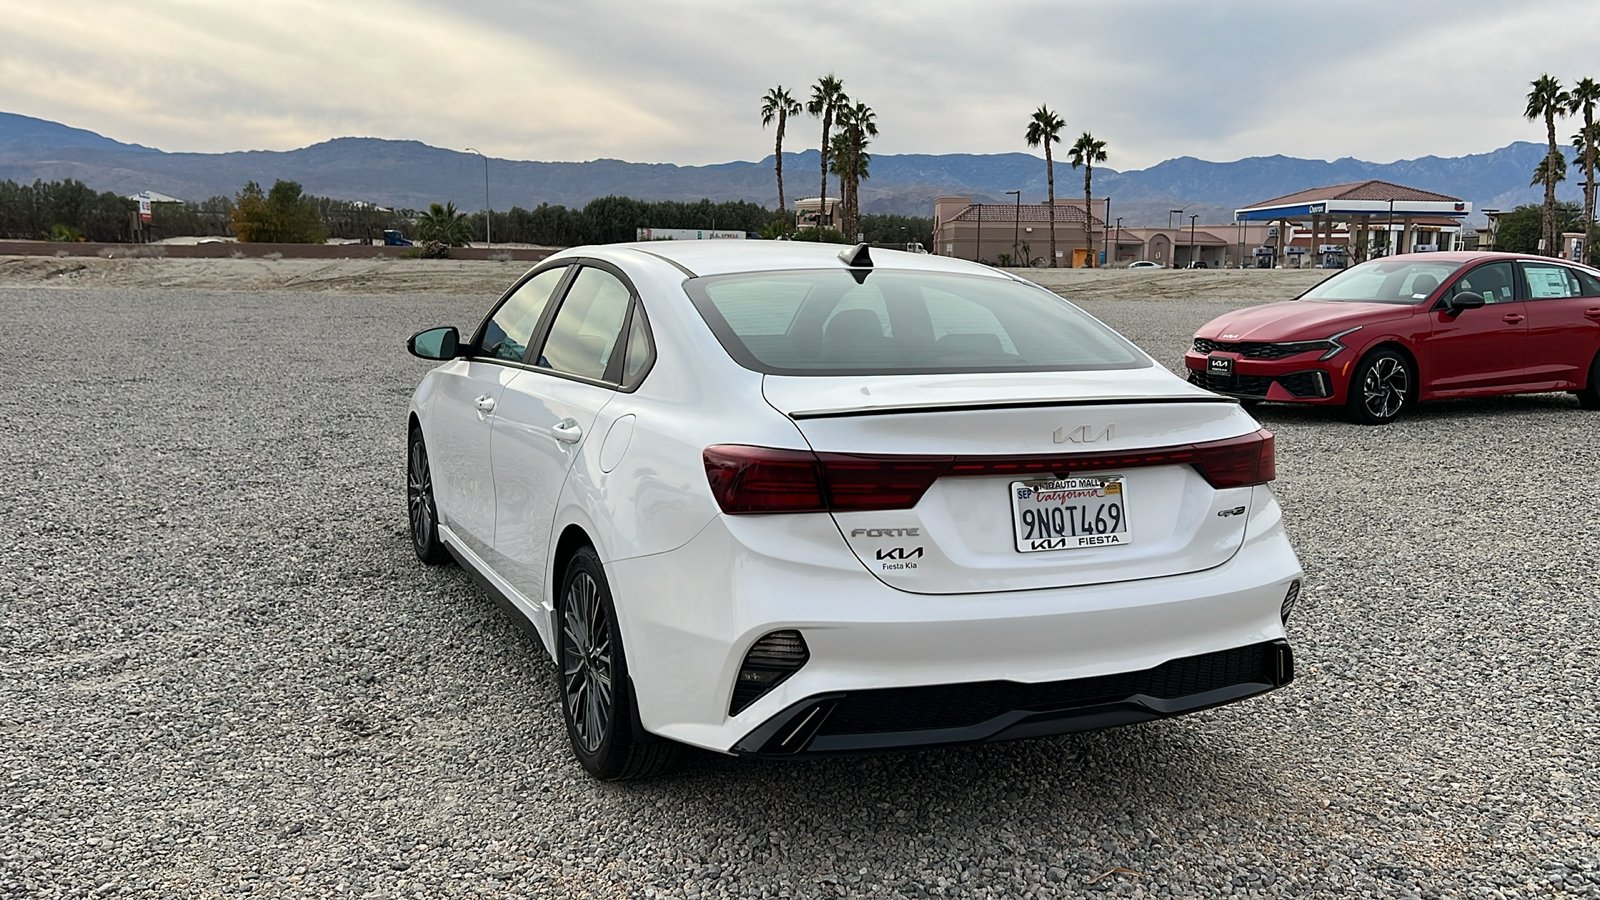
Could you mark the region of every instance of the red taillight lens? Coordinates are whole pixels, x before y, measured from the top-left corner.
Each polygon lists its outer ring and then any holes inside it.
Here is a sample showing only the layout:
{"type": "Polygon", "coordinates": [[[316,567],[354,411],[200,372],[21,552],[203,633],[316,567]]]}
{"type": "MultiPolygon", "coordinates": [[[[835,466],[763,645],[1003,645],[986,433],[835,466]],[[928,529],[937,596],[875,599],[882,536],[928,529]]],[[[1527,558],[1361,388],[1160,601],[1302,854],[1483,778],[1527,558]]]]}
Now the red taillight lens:
{"type": "Polygon", "coordinates": [[[1245,487],[1275,479],[1275,443],[1272,433],[1262,430],[1247,435],[1216,441],[1126,452],[982,457],[866,455],[718,444],[705,449],[703,459],[712,491],[725,514],[912,509],[939,477],[1011,476],[1020,477],[1185,464],[1192,465],[1215,488],[1245,487]]]}
{"type": "Polygon", "coordinates": [[[1249,435],[1195,445],[1196,457],[1193,464],[1214,488],[1242,487],[1265,483],[1275,479],[1275,439],[1271,433],[1263,429],[1249,435]]]}
{"type": "Polygon", "coordinates": [[[716,445],[704,449],[703,460],[712,492],[724,513],[785,513],[826,511],[828,507],[820,476],[820,464],[811,451],[779,449],[736,445],[716,445]]]}
{"type": "Polygon", "coordinates": [[[911,509],[949,466],[954,457],[881,456],[829,453],[820,453],[819,457],[831,502],[831,508],[840,511],[911,509]]]}

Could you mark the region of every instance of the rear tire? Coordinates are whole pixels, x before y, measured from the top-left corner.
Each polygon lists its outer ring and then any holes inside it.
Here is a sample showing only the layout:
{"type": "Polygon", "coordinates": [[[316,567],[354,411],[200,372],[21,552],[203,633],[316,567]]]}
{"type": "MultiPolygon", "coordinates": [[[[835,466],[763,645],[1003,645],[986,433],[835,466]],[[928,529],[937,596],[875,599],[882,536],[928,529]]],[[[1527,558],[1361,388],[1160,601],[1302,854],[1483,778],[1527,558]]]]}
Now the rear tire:
{"type": "Polygon", "coordinates": [[[409,435],[407,461],[407,499],[412,545],[417,558],[426,565],[442,565],[450,560],[449,552],[439,539],[437,527],[438,519],[431,478],[431,470],[421,428],[413,428],[409,435]]]}
{"type": "Polygon", "coordinates": [[[611,595],[600,561],[591,547],[581,547],[567,565],[556,610],[556,649],[561,704],[573,753],[583,768],[596,778],[609,781],[621,781],[652,777],[665,773],[681,761],[682,745],[636,732],[638,721],[620,632],[611,595]]]}
{"type": "Polygon", "coordinates": [[[1589,369],[1587,386],[1583,389],[1575,392],[1581,407],[1588,410],[1600,410],[1600,353],[1597,353],[1589,369]]]}
{"type": "Polygon", "coordinates": [[[1356,366],[1348,387],[1347,415],[1354,423],[1368,425],[1381,425],[1390,423],[1413,402],[1415,395],[1415,375],[1408,360],[1397,350],[1381,348],[1370,353],[1356,366]]]}

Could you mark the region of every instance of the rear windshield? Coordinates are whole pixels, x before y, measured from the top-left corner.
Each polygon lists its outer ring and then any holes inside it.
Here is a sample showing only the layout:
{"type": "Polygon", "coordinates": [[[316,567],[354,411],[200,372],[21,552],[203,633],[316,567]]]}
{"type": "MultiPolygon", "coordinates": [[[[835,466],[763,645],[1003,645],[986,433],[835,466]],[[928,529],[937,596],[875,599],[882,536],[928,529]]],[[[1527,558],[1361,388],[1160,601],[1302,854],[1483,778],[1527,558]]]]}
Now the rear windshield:
{"type": "Polygon", "coordinates": [[[1335,274],[1303,294],[1299,299],[1314,300],[1410,304],[1422,301],[1464,264],[1459,262],[1380,259],[1367,262],[1335,274]]]}
{"type": "Polygon", "coordinates": [[[730,356],[747,368],[768,374],[817,375],[1096,370],[1142,368],[1153,364],[1140,351],[1101,323],[1055,295],[1040,288],[991,277],[904,271],[869,271],[860,282],[845,268],[757,273],[696,278],[685,283],[689,295],[730,356]]]}

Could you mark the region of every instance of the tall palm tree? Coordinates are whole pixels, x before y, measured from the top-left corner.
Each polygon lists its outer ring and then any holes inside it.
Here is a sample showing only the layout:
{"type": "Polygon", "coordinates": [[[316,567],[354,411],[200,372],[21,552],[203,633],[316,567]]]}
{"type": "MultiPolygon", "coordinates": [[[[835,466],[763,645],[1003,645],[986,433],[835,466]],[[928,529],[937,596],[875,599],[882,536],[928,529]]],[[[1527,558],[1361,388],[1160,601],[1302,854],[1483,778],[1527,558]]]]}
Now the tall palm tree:
{"type": "Polygon", "coordinates": [[[1089,267],[1094,267],[1092,224],[1093,220],[1092,207],[1092,168],[1094,163],[1102,163],[1106,161],[1105,142],[1096,139],[1086,130],[1069,149],[1068,157],[1072,168],[1076,169],[1081,165],[1085,170],[1084,186],[1085,194],[1086,262],[1089,267]]]}
{"type": "MultiPolygon", "coordinates": [[[[1555,232],[1555,218],[1556,206],[1555,193],[1557,165],[1552,161],[1558,154],[1555,125],[1555,116],[1565,113],[1571,102],[1570,96],[1556,79],[1545,73],[1531,83],[1524,115],[1529,121],[1536,121],[1543,118],[1547,127],[1548,145],[1547,159],[1539,167],[1544,177],[1545,194],[1543,210],[1543,226],[1544,254],[1557,256],[1559,237],[1555,232]]],[[[1559,168],[1564,172],[1564,158],[1559,168]]]]}
{"type": "Polygon", "coordinates": [[[1053,175],[1053,160],[1051,144],[1061,142],[1060,133],[1065,124],[1063,120],[1043,104],[1031,117],[1025,135],[1026,142],[1031,148],[1043,145],[1047,165],[1048,211],[1050,227],[1050,267],[1057,267],[1056,228],[1056,210],[1053,175]]]}
{"type": "Polygon", "coordinates": [[[860,230],[859,183],[869,176],[867,170],[870,157],[866,150],[871,138],[878,136],[875,112],[864,103],[857,102],[853,105],[840,106],[836,119],[841,131],[835,137],[831,155],[836,172],[841,179],[842,230],[850,241],[860,230]]]}
{"type": "Polygon", "coordinates": [[[1595,170],[1596,166],[1595,149],[1593,140],[1595,106],[1600,100],[1600,81],[1587,77],[1578,81],[1570,91],[1569,111],[1574,115],[1581,114],[1583,118],[1583,129],[1574,139],[1575,148],[1582,156],[1585,179],[1584,189],[1585,257],[1592,262],[1598,258],[1593,246],[1596,199],[1595,170]]]}
{"type": "Polygon", "coordinates": [[[783,167],[782,150],[787,118],[792,115],[798,115],[803,111],[800,103],[794,99],[786,89],[779,85],[768,90],[762,99],[761,114],[764,128],[776,121],[776,134],[775,167],[781,226],[781,233],[786,234],[788,229],[783,181],[783,167]]]}
{"type": "Polygon", "coordinates": [[[826,214],[827,175],[829,167],[829,155],[831,147],[831,132],[836,108],[847,103],[848,98],[843,89],[843,83],[830,72],[813,86],[811,96],[806,106],[807,113],[822,118],[821,165],[821,185],[819,193],[818,226],[819,241],[823,227],[823,218],[826,214]]]}

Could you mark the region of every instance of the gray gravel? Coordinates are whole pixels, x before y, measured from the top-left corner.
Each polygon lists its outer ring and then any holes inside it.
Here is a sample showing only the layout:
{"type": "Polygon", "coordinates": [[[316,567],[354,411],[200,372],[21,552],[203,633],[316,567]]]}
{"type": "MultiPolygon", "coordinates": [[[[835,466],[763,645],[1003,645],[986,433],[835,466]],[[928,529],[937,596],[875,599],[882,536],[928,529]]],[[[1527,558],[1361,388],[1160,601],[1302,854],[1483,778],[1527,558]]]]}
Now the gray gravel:
{"type": "MultiPolygon", "coordinates": [[[[1435,404],[1386,429],[1356,428],[1313,410],[1262,406],[1259,417],[1279,435],[1279,494],[1311,581],[1293,629],[1302,678],[1275,695],[1178,720],[1047,740],[927,753],[776,764],[698,755],[681,775],[629,787],[594,784],[569,760],[548,662],[458,569],[416,565],[405,537],[402,460],[405,400],[425,367],[400,349],[405,334],[430,324],[474,322],[490,297],[33,289],[0,291],[0,499],[11,523],[0,549],[0,896],[539,896],[543,897],[1600,896],[1600,535],[1600,418],[1561,395],[1435,404]]],[[[1084,304],[1174,365],[1193,328],[1229,303],[1101,300],[1084,304]]]]}

